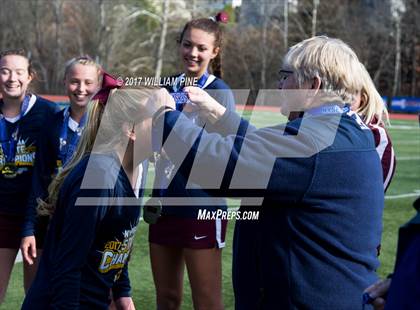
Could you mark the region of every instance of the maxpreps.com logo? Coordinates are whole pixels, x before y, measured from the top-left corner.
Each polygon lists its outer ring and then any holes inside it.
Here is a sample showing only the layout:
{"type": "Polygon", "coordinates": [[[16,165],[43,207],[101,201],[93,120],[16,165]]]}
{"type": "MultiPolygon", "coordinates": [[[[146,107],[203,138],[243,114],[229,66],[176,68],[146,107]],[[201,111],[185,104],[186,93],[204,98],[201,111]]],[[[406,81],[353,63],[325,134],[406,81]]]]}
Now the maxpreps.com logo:
{"type": "Polygon", "coordinates": [[[135,227],[129,230],[125,230],[123,233],[124,237],[123,241],[108,241],[105,245],[102,254],[101,262],[98,269],[100,273],[106,273],[111,270],[118,269],[122,269],[127,261],[131,251],[132,247],[133,241],[137,227],[135,227]]]}

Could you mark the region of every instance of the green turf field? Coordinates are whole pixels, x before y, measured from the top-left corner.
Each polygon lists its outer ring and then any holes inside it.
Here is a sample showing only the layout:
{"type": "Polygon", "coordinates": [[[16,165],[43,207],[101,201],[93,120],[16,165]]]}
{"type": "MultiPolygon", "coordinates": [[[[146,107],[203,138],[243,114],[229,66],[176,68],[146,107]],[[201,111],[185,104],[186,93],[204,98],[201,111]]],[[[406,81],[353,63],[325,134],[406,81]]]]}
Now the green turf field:
{"type": "MultiPolygon", "coordinates": [[[[420,195],[420,131],[417,121],[406,121],[394,120],[389,130],[394,146],[397,158],[397,168],[395,177],[387,193],[386,205],[384,215],[384,228],[381,257],[381,265],[378,273],[382,276],[392,272],[396,248],[398,227],[414,215],[412,204],[415,198],[415,194],[420,195]]],[[[141,222],[137,235],[132,259],[130,263],[130,275],[132,283],[134,299],[137,309],[155,309],[155,301],[154,288],[148,255],[147,224],[141,222]]],[[[233,296],[231,276],[232,239],[234,222],[229,222],[228,229],[226,247],[223,251],[223,286],[225,309],[233,309],[233,296]]],[[[0,309],[18,309],[23,299],[22,268],[22,263],[17,263],[13,272],[5,302],[0,309]]],[[[250,120],[258,126],[266,126],[278,123],[285,120],[271,112],[254,112],[250,120]]],[[[183,309],[192,309],[191,295],[186,278],[183,309]]]]}

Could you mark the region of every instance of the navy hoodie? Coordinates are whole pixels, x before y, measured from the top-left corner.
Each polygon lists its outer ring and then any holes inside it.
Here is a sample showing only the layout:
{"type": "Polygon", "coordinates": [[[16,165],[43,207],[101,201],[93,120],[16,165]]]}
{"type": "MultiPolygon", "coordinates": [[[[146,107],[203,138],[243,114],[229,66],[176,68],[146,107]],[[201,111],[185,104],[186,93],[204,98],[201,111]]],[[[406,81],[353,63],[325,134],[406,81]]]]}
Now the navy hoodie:
{"type": "MultiPolygon", "coordinates": [[[[13,132],[17,125],[19,126],[18,139],[15,162],[18,170],[15,178],[6,178],[0,173],[0,213],[24,216],[26,204],[30,193],[33,169],[39,143],[41,138],[40,134],[42,130],[50,121],[57,109],[55,104],[41,97],[31,95],[31,100],[27,112],[15,123],[5,122],[9,132],[13,132]],[[30,104],[33,99],[33,104],[30,104]]],[[[1,145],[0,147],[0,168],[1,170],[5,161],[5,157],[1,145]]]]}
{"type": "Polygon", "coordinates": [[[127,267],[140,214],[140,202],[136,205],[127,205],[122,201],[114,200],[123,197],[134,198],[135,196],[129,181],[116,156],[111,154],[105,155],[94,154],[86,157],[72,170],[66,178],[60,190],[57,206],[51,221],[45,245],[36,277],[24,301],[22,309],[107,309],[110,301],[109,293],[112,287],[114,299],[130,295],[131,291],[127,267]],[[82,189],[81,187],[89,161],[90,174],[98,181],[95,185],[95,189],[82,189]],[[78,199],[94,199],[91,203],[81,200],[77,203],[78,199]]]}

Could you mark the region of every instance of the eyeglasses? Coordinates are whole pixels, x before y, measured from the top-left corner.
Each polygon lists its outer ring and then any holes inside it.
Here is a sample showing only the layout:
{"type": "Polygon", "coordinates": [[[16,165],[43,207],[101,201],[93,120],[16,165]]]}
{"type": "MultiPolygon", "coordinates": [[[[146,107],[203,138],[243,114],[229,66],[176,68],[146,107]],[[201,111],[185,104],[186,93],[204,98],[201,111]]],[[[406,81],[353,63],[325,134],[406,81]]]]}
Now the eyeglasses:
{"type": "Polygon", "coordinates": [[[288,70],[280,70],[278,73],[279,77],[279,80],[282,81],[286,79],[295,72],[288,70]]]}

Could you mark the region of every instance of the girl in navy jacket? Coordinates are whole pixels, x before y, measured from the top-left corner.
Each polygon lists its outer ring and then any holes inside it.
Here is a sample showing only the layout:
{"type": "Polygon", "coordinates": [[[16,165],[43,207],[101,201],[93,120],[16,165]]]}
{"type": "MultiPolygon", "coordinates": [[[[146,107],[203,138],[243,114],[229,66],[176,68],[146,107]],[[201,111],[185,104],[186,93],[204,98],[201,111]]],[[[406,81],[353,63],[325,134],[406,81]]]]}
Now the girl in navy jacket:
{"type": "Polygon", "coordinates": [[[42,255],[43,240],[45,236],[48,223],[48,217],[38,217],[36,211],[37,199],[45,199],[48,194],[48,187],[54,175],[68,162],[75,150],[81,135],[85,126],[86,119],[87,105],[91,98],[99,90],[102,75],[100,66],[88,56],[84,56],[71,59],[66,65],[64,75],[64,83],[66,91],[70,101],[70,105],[64,109],[56,112],[47,123],[42,132],[42,138],[39,142],[32,180],[32,187],[27,206],[24,224],[23,223],[21,249],[24,262],[30,265],[36,264],[32,267],[36,270],[37,264],[37,259],[42,255]]]}
{"type": "Polygon", "coordinates": [[[110,76],[105,76],[102,90],[96,95],[98,99],[91,104],[86,127],[82,135],[77,151],[65,168],[59,173],[50,186],[48,199],[39,206],[39,213],[52,215],[42,257],[36,277],[23,303],[23,309],[46,309],[67,308],[90,309],[107,309],[110,302],[110,290],[118,307],[130,307],[132,303],[127,267],[139,218],[140,203],[134,192],[140,163],[151,154],[148,147],[142,147],[145,142],[147,146],[151,138],[138,136],[145,123],[151,122],[150,117],[144,122],[136,123],[147,118],[139,112],[140,103],[149,99],[150,90],[112,90],[109,99],[105,92],[118,84],[110,76]]]}
{"type": "MultiPolygon", "coordinates": [[[[222,275],[221,250],[225,245],[227,219],[207,220],[197,220],[198,209],[205,209],[210,212],[220,209],[226,210],[226,202],[223,198],[215,197],[203,190],[196,184],[188,182],[186,175],[192,170],[195,156],[193,151],[187,157],[181,166],[175,168],[174,164],[162,154],[156,162],[156,173],[153,196],[161,200],[163,206],[161,215],[155,224],[150,225],[149,233],[150,251],[153,275],[156,288],[158,308],[179,308],[182,300],[184,265],[187,267],[192,293],[195,308],[222,309],[222,275]],[[172,205],[170,199],[178,199],[178,203],[172,205]]],[[[178,109],[182,110],[186,97],[182,97],[184,86],[194,84],[207,92],[230,111],[234,110],[233,96],[229,87],[221,78],[221,57],[222,31],[218,23],[226,16],[219,14],[216,19],[205,18],[193,20],[186,24],[179,38],[181,60],[184,68],[184,73],[174,77],[174,83],[166,89],[173,95],[177,102],[178,109]],[[207,70],[210,65],[212,69],[212,75],[207,70]]],[[[191,120],[211,132],[213,126],[193,112],[189,111],[185,113],[191,120]]]]}
{"type": "MultiPolygon", "coordinates": [[[[20,244],[22,224],[24,220],[26,203],[30,192],[32,173],[35,159],[38,155],[38,148],[40,140],[40,132],[52,117],[55,111],[54,104],[45,99],[28,92],[28,86],[35,77],[35,73],[30,60],[26,57],[26,53],[22,50],[10,50],[1,53],[0,59],[0,198],[0,304],[2,303],[20,244]]],[[[24,285],[27,290],[35,274],[36,269],[24,263],[24,285]]]]}

